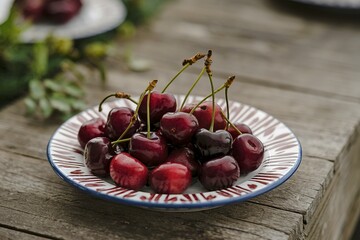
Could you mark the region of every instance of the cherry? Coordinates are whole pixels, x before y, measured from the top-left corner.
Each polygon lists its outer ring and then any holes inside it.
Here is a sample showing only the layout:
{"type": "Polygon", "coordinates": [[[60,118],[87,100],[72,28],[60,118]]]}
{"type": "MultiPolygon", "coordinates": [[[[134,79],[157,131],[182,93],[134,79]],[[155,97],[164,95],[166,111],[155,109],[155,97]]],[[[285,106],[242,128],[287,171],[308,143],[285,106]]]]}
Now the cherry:
{"type": "Polygon", "coordinates": [[[162,118],[160,122],[160,128],[162,133],[169,142],[175,145],[183,145],[191,141],[192,137],[198,129],[198,122],[195,116],[191,114],[182,112],[177,112],[173,113],[166,113],[162,118]]]}
{"type": "MultiPolygon", "coordinates": [[[[133,110],[127,107],[118,107],[114,108],[109,112],[107,120],[105,129],[106,133],[110,139],[114,140],[119,138],[121,135],[127,128],[131,122],[131,120],[134,114],[133,110]]],[[[140,126],[140,121],[136,120],[124,137],[131,137],[137,130],[140,126]]]]}
{"type": "Polygon", "coordinates": [[[156,133],[151,133],[149,139],[145,133],[135,133],[130,140],[129,147],[129,151],[130,155],[131,155],[139,160],[147,166],[150,167],[156,166],[164,163],[168,155],[168,150],[166,142],[164,138],[156,133]]]}
{"type": "Polygon", "coordinates": [[[199,155],[200,155],[201,161],[205,161],[211,158],[228,154],[230,152],[232,143],[232,138],[230,133],[224,130],[218,130],[214,132],[210,132],[209,130],[202,128],[196,132],[193,139],[193,143],[199,155]]]}
{"type": "MultiPolygon", "coordinates": [[[[161,119],[163,115],[169,112],[175,112],[177,107],[176,102],[174,95],[166,93],[162,93],[154,91],[150,93],[150,120],[153,125],[159,122],[160,122],[161,119]]],[[[146,94],[140,104],[139,111],[139,118],[144,122],[146,122],[147,118],[147,94],[146,94]]]]}
{"type": "Polygon", "coordinates": [[[105,122],[103,119],[99,118],[95,118],[85,122],[81,126],[78,132],[78,140],[82,148],[84,148],[87,142],[93,138],[98,137],[105,137],[105,122]]]}
{"type": "Polygon", "coordinates": [[[148,176],[148,170],[146,166],[141,162],[127,153],[121,153],[115,156],[114,156],[110,164],[110,175],[114,182],[118,185],[122,187],[134,190],[138,190],[142,188],[146,184],[148,176]]]}
{"type": "Polygon", "coordinates": [[[111,143],[109,139],[105,137],[96,137],[88,141],[85,147],[84,153],[85,163],[86,165],[94,175],[101,176],[107,176],[109,173],[109,167],[112,156],[111,153],[111,143]]]}
{"type": "MultiPolygon", "coordinates": [[[[252,134],[252,131],[249,126],[243,123],[236,123],[234,124],[237,129],[243,134],[248,133],[248,134],[252,134]]],[[[232,135],[233,139],[234,139],[241,134],[234,128],[235,127],[230,126],[227,131],[232,135]]]]}
{"type": "Polygon", "coordinates": [[[25,18],[30,20],[33,21],[39,21],[43,16],[46,0],[25,0],[21,2],[21,7],[22,13],[25,18]]]}
{"type": "Polygon", "coordinates": [[[187,147],[180,147],[182,148],[175,149],[170,153],[166,161],[169,162],[175,163],[179,163],[184,165],[190,170],[193,177],[194,177],[198,174],[198,170],[200,166],[199,162],[195,159],[195,156],[194,151],[187,147]]]}
{"type": "Polygon", "coordinates": [[[156,193],[175,194],[181,193],[186,190],[186,189],[190,184],[192,179],[190,170],[185,166],[181,164],[177,163],[165,163],[152,170],[149,178],[150,186],[156,193]]]}
{"type": "Polygon", "coordinates": [[[235,139],[232,145],[232,154],[235,159],[239,165],[241,172],[245,174],[255,170],[260,166],[263,160],[264,152],[264,147],[262,143],[256,136],[249,134],[242,134],[235,139]]]}
{"type": "MultiPolygon", "coordinates": [[[[212,112],[213,110],[211,101],[205,101],[196,108],[193,112],[193,114],[197,119],[199,123],[199,128],[202,128],[209,129],[211,124],[212,116],[212,112]]],[[[215,112],[214,127],[214,131],[222,129],[225,129],[226,125],[226,121],[223,117],[221,113],[222,111],[221,107],[217,104],[215,104],[215,112]]],[[[190,103],[192,104],[187,104],[180,110],[183,112],[188,112],[188,113],[198,104],[190,103]]]]}
{"type": "Polygon", "coordinates": [[[216,190],[226,188],[232,186],[235,181],[239,178],[240,174],[240,169],[235,159],[231,156],[227,155],[222,157],[211,160],[202,164],[199,174],[199,179],[202,184],[206,189],[211,190],[216,190]]]}
{"type": "Polygon", "coordinates": [[[80,10],[82,6],[82,4],[81,0],[47,0],[46,2],[45,9],[45,13],[49,20],[50,20],[57,23],[65,23],[67,22],[75,16],[80,10]]]}

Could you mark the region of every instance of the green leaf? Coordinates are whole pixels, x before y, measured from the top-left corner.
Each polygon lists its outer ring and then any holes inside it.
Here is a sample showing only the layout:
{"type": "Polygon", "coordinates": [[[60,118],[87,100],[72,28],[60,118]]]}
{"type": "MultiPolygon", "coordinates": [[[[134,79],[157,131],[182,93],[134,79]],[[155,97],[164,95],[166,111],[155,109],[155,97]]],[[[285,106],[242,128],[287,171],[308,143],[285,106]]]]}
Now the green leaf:
{"type": "Polygon", "coordinates": [[[36,102],[32,99],[28,97],[29,98],[25,98],[24,101],[26,108],[27,113],[32,115],[33,114],[35,113],[37,106],[36,102]]]}
{"type": "Polygon", "coordinates": [[[49,118],[53,112],[53,109],[49,102],[46,98],[41,98],[39,101],[39,106],[43,117],[45,118],[49,118]]]}
{"type": "Polygon", "coordinates": [[[72,84],[68,84],[63,86],[64,92],[69,95],[76,98],[79,98],[83,97],[84,93],[80,87],[76,85],[72,84]]]}
{"type": "Polygon", "coordinates": [[[50,79],[45,79],[43,83],[46,88],[50,90],[55,92],[59,92],[63,90],[63,87],[61,83],[54,81],[56,80],[50,79]]]}
{"type": "Polygon", "coordinates": [[[44,87],[40,81],[36,79],[34,79],[29,82],[30,97],[37,100],[42,98],[45,97],[45,91],[44,87]]]}
{"type": "Polygon", "coordinates": [[[65,97],[63,98],[56,98],[52,97],[51,99],[50,97],[50,103],[53,108],[63,113],[67,113],[71,112],[71,106],[65,97]]]}
{"type": "Polygon", "coordinates": [[[72,100],[71,103],[73,109],[79,111],[80,111],[86,108],[87,107],[84,101],[80,100],[72,100]]]}

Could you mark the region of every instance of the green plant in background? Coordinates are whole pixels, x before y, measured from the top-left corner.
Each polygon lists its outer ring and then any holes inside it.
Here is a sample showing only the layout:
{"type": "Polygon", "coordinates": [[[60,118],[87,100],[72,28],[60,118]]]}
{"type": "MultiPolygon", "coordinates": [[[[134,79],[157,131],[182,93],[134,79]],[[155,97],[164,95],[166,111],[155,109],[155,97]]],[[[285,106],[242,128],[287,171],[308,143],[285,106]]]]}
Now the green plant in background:
{"type": "Polygon", "coordinates": [[[25,99],[28,114],[40,119],[46,119],[52,117],[57,117],[66,118],[85,107],[83,86],[84,80],[83,73],[77,69],[84,66],[90,69],[96,69],[104,85],[107,76],[103,65],[103,61],[107,54],[108,44],[103,42],[93,40],[80,45],[82,47],[77,47],[71,39],[61,38],[51,36],[34,44],[23,44],[19,42],[20,35],[27,26],[21,26],[16,22],[17,12],[13,9],[9,17],[0,27],[0,105],[4,104],[10,100],[27,93],[29,94],[25,99]]]}
{"type": "Polygon", "coordinates": [[[0,25],[0,106],[8,100],[13,98],[20,94],[25,92],[29,78],[29,77],[23,74],[28,70],[31,60],[31,50],[27,45],[18,44],[18,40],[20,35],[26,26],[15,25],[15,20],[17,17],[17,13],[14,11],[12,11],[9,16],[9,17],[4,23],[0,25]]]}
{"type": "Polygon", "coordinates": [[[147,21],[152,16],[156,13],[159,8],[166,0],[123,0],[124,3],[128,11],[127,21],[129,21],[136,25],[142,24],[143,23],[147,21]]]}
{"type": "Polygon", "coordinates": [[[103,84],[105,84],[106,78],[106,73],[102,61],[107,54],[107,45],[100,42],[94,42],[86,45],[80,50],[74,47],[73,41],[69,39],[57,38],[51,36],[46,39],[33,45],[33,59],[30,70],[32,76],[29,82],[29,93],[25,101],[27,108],[29,114],[38,118],[43,119],[56,116],[66,119],[73,114],[83,109],[86,105],[84,101],[84,92],[83,88],[84,82],[84,76],[79,67],[87,66],[90,69],[94,69],[98,71],[103,84]]]}
{"type": "MultiPolygon", "coordinates": [[[[28,23],[21,25],[17,22],[18,14],[14,7],[9,17],[0,27],[0,108],[14,99],[27,94],[24,100],[28,114],[39,119],[46,119],[54,117],[66,118],[85,108],[83,86],[85,81],[83,71],[78,70],[85,68],[98,71],[103,86],[106,80],[106,69],[104,65],[104,60],[108,55],[110,43],[116,37],[122,41],[128,41],[135,35],[136,26],[148,20],[165,0],[152,0],[148,1],[138,0],[125,0],[124,2],[128,10],[127,20],[118,28],[114,31],[89,38],[75,41],[68,39],[51,36],[34,44],[24,44],[19,41],[21,34],[26,28],[28,23]]],[[[148,68],[146,62],[133,59],[130,51],[125,51],[125,62],[130,70],[141,71],[148,68]]]]}

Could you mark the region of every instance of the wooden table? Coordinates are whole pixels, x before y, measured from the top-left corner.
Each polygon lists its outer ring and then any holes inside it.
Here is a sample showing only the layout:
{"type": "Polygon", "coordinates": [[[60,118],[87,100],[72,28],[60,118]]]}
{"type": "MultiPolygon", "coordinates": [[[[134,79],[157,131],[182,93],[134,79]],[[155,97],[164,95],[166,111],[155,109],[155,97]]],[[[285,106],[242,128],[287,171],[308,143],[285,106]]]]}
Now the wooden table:
{"type": "MultiPolygon", "coordinates": [[[[136,57],[151,60],[153,64],[152,70],[144,73],[135,73],[127,70],[119,59],[112,58],[108,62],[110,80],[106,90],[99,88],[95,80],[88,80],[88,106],[95,105],[105,95],[116,90],[126,90],[132,93],[139,93],[149,80],[160,79],[160,89],[180,68],[181,60],[199,51],[214,50],[213,72],[218,84],[232,74],[236,75],[236,81],[230,90],[231,98],[263,110],[279,119],[289,126],[299,138],[303,147],[303,163],[290,180],[274,190],[248,201],[206,211],[189,213],[167,213],[150,211],[118,204],[94,198],[62,181],[53,171],[46,159],[46,144],[59,123],[40,123],[25,117],[21,100],[1,110],[0,119],[0,239],[234,239],[349,239],[355,226],[360,210],[360,28],[358,18],[320,13],[316,11],[300,10],[294,5],[286,6],[277,1],[255,0],[196,0],[185,0],[168,3],[158,17],[142,30],[131,44],[136,57]]],[[[201,65],[193,67],[183,75],[182,81],[176,81],[170,90],[183,95],[197,75],[201,65]]],[[[195,90],[198,95],[208,95],[209,88],[206,81],[195,90]]],[[[127,43],[119,42],[117,48],[119,52],[124,51],[127,43]]]]}

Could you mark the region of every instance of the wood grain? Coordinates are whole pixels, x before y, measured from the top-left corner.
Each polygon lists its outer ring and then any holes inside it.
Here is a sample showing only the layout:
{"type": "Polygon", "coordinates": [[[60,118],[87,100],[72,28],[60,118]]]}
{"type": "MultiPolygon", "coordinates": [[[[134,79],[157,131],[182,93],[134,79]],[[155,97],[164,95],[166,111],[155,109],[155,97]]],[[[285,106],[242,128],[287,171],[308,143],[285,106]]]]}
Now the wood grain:
{"type": "MultiPolygon", "coordinates": [[[[300,12],[277,1],[255,0],[228,0],[220,2],[213,0],[184,1],[170,1],[149,26],[139,30],[137,37],[130,43],[116,42],[115,54],[106,61],[109,71],[109,82],[105,88],[101,88],[90,72],[86,86],[88,105],[93,106],[105,95],[118,90],[125,90],[135,95],[140,93],[150,79],[159,79],[158,89],[179,70],[181,61],[199,51],[214,50],[213,68],[216,85],[222,84],[229,75],[236,74],[236,81],[230,89],[231,99],[254,106],[274,116],[291,128],[303,145],[303,161],[298,170],[286,183],[271,191],[249,201],[203,212],[187,213],[161,213],[117,204],[92,197],[81,191],[73,188],[56,176],[46,160],[46,144],[60,122],[42,123],[26,117],[21,100],[0,110],[0,222],[0,239],[99,239],[103,238],[124,239],[294,239],[349,239],[359,215],[360,183],[359,151],[360,147],[360,48],[358,23],[326,16],[313,16],[308,12],[300,12]],[[133,57],[151,61],[152,67],[150,71],[139,73],[129,71],[120,56],[132,45],[133,57]]],[[[171,87],[172,93],[185,94],[202,67],[201,63],[191,67],[171,87]]],[[[194,90],[194,94],[207,95],[210,90],[205,78],[194,90]]]]}

